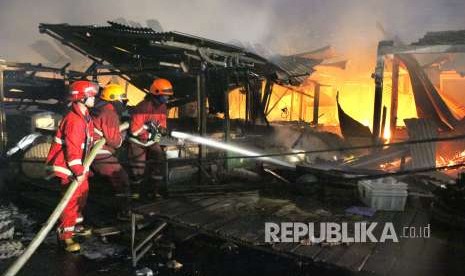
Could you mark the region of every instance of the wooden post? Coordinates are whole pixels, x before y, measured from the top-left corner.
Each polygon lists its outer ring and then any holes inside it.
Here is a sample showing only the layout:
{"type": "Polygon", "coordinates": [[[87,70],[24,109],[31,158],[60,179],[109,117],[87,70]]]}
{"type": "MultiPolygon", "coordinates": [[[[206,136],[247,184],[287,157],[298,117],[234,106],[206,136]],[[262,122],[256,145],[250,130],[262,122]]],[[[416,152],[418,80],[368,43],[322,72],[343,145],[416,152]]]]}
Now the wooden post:
{"type": "Polygon", "coordinates": [[[263,92],[265,93],[264,94],[262,98],[262,102],[261,109],[262,107],[263,118],[267,126],[269,126],[269,123],[267,119],[268,110],[269,106],[270,98],[272,91],[273,87],[273,83],[271,79],[267,78],[265,82],[265,86],[263,92]]]}
{"type": "MultiPolygon", "coordinates": [[[[226,84],[227,82],[226,88],[224,92],[224,119],[223,123],[224,133],[224,139],[225,143],[229,143],[230,139],[230,126],[229,105],[229,76],[227,76],[226,79],[226,84]]],[[[230,165],[228,159],[225,159],[224,166],[225,166],[225,170],[229,170],[230,165]]],[[[225,152],[227,158],[229,155],[228,151],[225,152]]]]}
{"type": "Polygon", "coordinates": [[[382,113],[381,131],[381,137],[385,136],[384,135],[385,128],[386,122],[387,111],[387,107],[385,106],[383,106],[382,113]]]}
{"type": "Polygon", "coordinates": [[[289,121],[292,121],[293,110],[294,106],[294,92],[292,89],[291,94],[291,102],[289,112],[289,121]]]}
{"type": "Polygon", "coordinates": [[[397,58],[395,54],[393,59],[392,80],[392,89],[391,98],[390,119],[390,127],[391,139],[394,138],[396,129],[397,122],[398,100],[399,77],[399,67],[400,63],[398,58],[397,58]]]}
{"type": "Polygon", "coordinates": [[[314,98],[313,113],[313,119],[312,123],[314,126],[318,126],[319,112],[319,107],[320,89],[321,87],[319,83],[316,83],[315,86],[314,98]]]}
{"type": "Polygon", "coordinates": [[[384,72],[384,54],[380,53],[380,44],[378,47],[377,59],[377,63],[374,76],[375,82],[375,93],[374,102],[373,125],[373,142],[374,144],[379,142],[381,117],[382,105],[383,80],[384,72]]]}
{"type": "MultiPolygon", "coordinates": [[[[203,137],[206,136],[206,125],[207,121],[206,104],[206,92],[205,90],[206,86],[205,84],[206,74],[205,70],[201,70],[201,71],[197,76],[197,99],[198,105],[197,105],[198,129],[199,135],[203,137]]],[[[199,162],[199,172],[198,183],[201,184],[203,179],[202,176],[202,165],[203,167],[202,161],[206,156],[206,146],[200,143],[199,148],[199,152],[198,156],[199,162]]]]}
{"type": "Polygon", "coordinates": [[[201,131],[201,118],[200,114],[201,106],[201,73],[199,73],[196,77],[196,83],[197,109],[197,131],[200,135],[201,131]]]}
{"type": "Polygon", "coordinates": [[[249,124],[250,114],[250,93],[247,82],[246,84],[245,82],[244,87],[246,98],[245,115],[245,125],[247,125],[249,124]]]}
{"type": "Polygon", "coordinates": [[[6,67],[3,60],[0,60],[0,154],[3,155],[6,151],[7,142],[6,121],[6,117],[4,105],[4,70],[6,67]]]}
{"type": "MultiPolygon", "coordinates": [[[[202,72],[200,79],[200,111],[199,109],[201,121],[200,130],[200,134],[202,137],[206,136],[207,126],[206,127],[207,122],[207,118],[206,99],[206,72],[202,72]]],[[[204,158],[206,157],[206,146],[202,144],[201,151],[201,157],[204,158]]]]}

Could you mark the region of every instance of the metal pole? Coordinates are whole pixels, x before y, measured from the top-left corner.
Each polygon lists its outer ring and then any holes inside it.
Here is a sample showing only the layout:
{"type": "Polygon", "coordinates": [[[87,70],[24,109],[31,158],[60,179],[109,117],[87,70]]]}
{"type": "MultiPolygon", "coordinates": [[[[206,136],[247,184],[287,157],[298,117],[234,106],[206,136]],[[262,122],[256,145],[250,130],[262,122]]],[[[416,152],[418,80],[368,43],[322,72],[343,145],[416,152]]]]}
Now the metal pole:
{"type": "Polygon", "coordinates": [[[395,54],[393,59],[392,80],[392,89],[391,98],[390,119],[390,128],[391,138],[394,138],[396,129],[397,118],[398,104],[398,98],[399,76],[399,67],[400,63],[399,60],[395,54]]]}
{"type": "MultiPolygon", "coordinates": [[[[206,136],[207,128],[207,118],[206,97],[206,73],[204,70],[201,75],[200,82],[200,89],[201,87],[200,94],[201,98],[199,99],[201,100],[200,109],[201,124],[200,133],[202,137],[206,136]]],[[[202,144],[201,151],[201,157],[204,158],[206,157],[206,146],[202,144]]]]}
{"type": "Polygon", "coordinates": [[[4,103],[4,69],[6,69],[5,63],[4,60],[0,60],[0,155],[3,155],[6,151],[7,142],[6,121],[6,117],[4,103]]]}
{"type": "Polygon", "coordinates": [[[201,118],[200,114],[201,106],[201,74],[199,73],[196,78],[197,105],[197,131],[200,135],[201,131],[201,118]]]}
{"type": "MultiPolygon", "coordinates": [[[[198,73],[197,78],[196,76],[197,102],[197,131],[200,136],[202,127],[201,124],[202,121],[201,116],[201,74],[203,73],[198,73]]],[[[201,154],[202,148],[201,150],[202,145],[198,144],[198,157],[199,161],[198,166],[199,166],[198,173],[198,184],[202,184],[201,159],[201,154]]]]}
{"type": "MultiPolygon", "coordinates": [[[[206,123],[207,119],[206,108],[206,90],[205,92],[206,85],[205,81],[206,77],[206,70],[203,66],[202,64],[202,68],[197,77],[197,90],[198,112],[198,129],[199,135],[203,137],[206,136],[206,123]]],[[[199,172],[198,183],[201,184],[203,179],[202,178],[202,159],[205,159],[206,155],[206,146],[203,144],[199,144],[199,152],[198,156],[199,162],[199,172]]]]}
{"type": "Polygon", "coordinates": [[[315,86],[314,100],[313,111],[313,119],[312,123],[314,126],[318,126],[319,112],[319,105],[320,91],[320,87],[321,87],[319,83],[316,83],[315,86]]]}

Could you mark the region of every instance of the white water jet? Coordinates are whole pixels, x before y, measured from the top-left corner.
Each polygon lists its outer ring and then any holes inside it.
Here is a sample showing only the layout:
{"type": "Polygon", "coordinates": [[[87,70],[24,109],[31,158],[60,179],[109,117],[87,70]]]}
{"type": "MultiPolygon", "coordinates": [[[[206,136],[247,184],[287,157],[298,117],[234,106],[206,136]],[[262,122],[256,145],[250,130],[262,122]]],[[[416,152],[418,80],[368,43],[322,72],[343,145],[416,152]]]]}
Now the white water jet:
{"type": "MultiPolygon", "coordinates": [[[[264,155],[263,154],[245,149],[237,146],[220,142],[207,138],[176,131],[171,132],[171,136],[179,139],[188,140],[195,143],[201,144],[212,147],[240,154],[251,157],[264,155]]],[[[257,159],[267,162],[282,166],[291,168],[295,168],[295,165],[278,159],[267,157],[257,157],[257,159]]]]}

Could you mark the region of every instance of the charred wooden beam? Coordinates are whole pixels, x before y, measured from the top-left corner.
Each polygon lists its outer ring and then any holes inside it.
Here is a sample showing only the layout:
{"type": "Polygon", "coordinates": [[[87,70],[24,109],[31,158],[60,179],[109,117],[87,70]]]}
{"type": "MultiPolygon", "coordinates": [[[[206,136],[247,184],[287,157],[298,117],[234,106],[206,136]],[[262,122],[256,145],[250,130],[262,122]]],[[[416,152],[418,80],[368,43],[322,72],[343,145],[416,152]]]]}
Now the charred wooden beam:
{"type": "Polygon", "coordinates": [[[449,45],[419,45],[400,47],[393,47],[388,46],[383,48],[383,53],[386,54],[428,54],[451,53],[465,53],[465,45],[453,45],[449,44],[449,45]]]}
{"type": "Polygon", "coordinates": [[[319,108],[320,90],[320,84],[316,83],[315,86],[314,102],[313,109],[313,117],[312,124],[316,126],[318,125],[318,123],[319,115],[318,117],[319,112],[319,108]]]}
{"type": "MultiPolygon", "coordinates": [[[[229,88],[227,85],[226,88],[224,92],[224,119],[223,123],[224,133],[224,139],[225,143],[229,143],[230,139],[230,126],[229,105],[229,88]]],[[[229,170],[229,159],[225,159],[227,160],[224,160],[224,165],[226,170],[229,170]]],[[[229,75],[227,75],[226,78],[226,83],[229,83],[229,75]]],[[[225,152],[226,156],[228,156],[228,151],[225,152]]]]}
{"type": "Polygon", "coordinates": [[[375,81],[375,91],[374,106],[373,121],[373,125],[372,129],[373,131],[373,143],[378,143],[380,135],[380,125],[381,121],[382,103],[383,82],[384,70],[384,66],[385,58],[381,51],[384,45],[381,41],[378,46],[377,61],[375,72],[373,76],[375,81]]]}
{"type": "MultiPolygon", "coordinates": [[[[199,135],[203,137],[206,136],[207,113],[206,106],[206,67],[197,75],[197,105],[198,115],[197,113],[198,119],[197,121],[198,125],[198,131],[199,135]]],[[[203,164],[202,160],[204,160],[206,156],[206,146],[200,143],[199,148],[199,152],[198,156],[199,162],[199,184],[202,183],[202,177],[201,168],[203,164]]]]}
{"type": "Polygon", "coordinates": [[[398,100],[399,75],[399,67],[400,63],[398,58],[394,55],[393,61],[392,78],[392,89],[391,98],[390,119],[390,128],[391,138],[394,138],[395,136],[397,122],[398,100]]]}
{"type": "Polygon", "coordinates": [[[381,136],[385,135],[384,134],[386,122],[387,111],[387,107],[385,106],[383,106],[382,113],[381,131],[381,136]]]}

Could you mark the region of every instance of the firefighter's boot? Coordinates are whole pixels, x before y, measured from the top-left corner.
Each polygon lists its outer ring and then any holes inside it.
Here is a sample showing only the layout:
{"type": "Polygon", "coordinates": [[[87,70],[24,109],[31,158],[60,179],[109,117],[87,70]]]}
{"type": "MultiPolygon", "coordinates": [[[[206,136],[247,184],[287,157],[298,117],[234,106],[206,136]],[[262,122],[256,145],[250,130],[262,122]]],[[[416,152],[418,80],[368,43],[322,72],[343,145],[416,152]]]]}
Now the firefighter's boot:
{"type": "Polygon", "coordinates": [[[64,249],[68,252],[76,252],[80,251],[80,244],[77,242],[76,242],[71,238],[64,240],[64,249]]]}
{"type": "Polygon", "coordinates": [[[75,236],[79,236],[88,237],[88,236],[92,235],[92,229],[81,224],[77,224],[75,227],[73,234],[75,236]]]}

